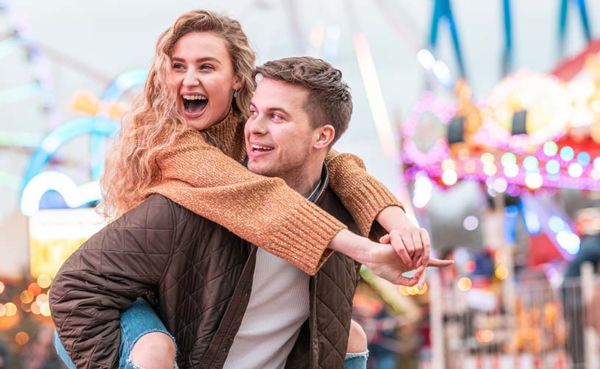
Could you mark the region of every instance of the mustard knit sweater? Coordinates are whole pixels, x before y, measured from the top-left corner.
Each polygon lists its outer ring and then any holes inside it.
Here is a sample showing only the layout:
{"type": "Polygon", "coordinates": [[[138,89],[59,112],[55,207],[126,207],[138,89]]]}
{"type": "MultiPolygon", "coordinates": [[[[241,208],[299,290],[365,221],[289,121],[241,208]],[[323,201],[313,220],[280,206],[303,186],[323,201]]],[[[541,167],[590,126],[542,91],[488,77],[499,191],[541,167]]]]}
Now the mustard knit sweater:
{"type": "MultiPolygon", "coordinates": [[[[160,181],[149,189],[148,193],[159,193],[199,215],[225,227],[238,236],[288,261],[313,276],[331,253],[327,246],[336,234],[346,226],[287,186],[282,179],[262,176],[251,172],[242,165],[246,156],[244,142],[244,121],[240,114],[232,111],[223,121],[201,132],[189,130],[157,158],[161,173],[160,181]]],[[[363,235],[367,235],[378,213],[386,207],[392,205],[401,206],[395,197],[379,182],[365,172],[363,162],[354,155],[337,153],[332,151],[326,159],[330,177],[330,186],[357,222],[363,235]]]]}

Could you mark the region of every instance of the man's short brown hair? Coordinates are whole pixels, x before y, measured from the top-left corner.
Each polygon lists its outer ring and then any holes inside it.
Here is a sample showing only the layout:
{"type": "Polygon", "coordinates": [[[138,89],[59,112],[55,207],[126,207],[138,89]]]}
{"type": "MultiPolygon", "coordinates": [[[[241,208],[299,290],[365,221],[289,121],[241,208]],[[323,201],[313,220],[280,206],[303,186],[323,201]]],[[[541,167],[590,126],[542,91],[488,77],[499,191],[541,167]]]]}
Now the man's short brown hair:
{"type": "Polygon", "coordinates": [[[307,88],[308,96],[305,107],[314,128],[330,123],[335,129],[334,144],[347,129],[351,116],[353,107],[351,94],[348,86],[342,79],[342,72],[323,60],[311,57],[290,57],[267,62],[255,69],[254,76],[260,75],[264,78],[280,81],[307,88]]]}

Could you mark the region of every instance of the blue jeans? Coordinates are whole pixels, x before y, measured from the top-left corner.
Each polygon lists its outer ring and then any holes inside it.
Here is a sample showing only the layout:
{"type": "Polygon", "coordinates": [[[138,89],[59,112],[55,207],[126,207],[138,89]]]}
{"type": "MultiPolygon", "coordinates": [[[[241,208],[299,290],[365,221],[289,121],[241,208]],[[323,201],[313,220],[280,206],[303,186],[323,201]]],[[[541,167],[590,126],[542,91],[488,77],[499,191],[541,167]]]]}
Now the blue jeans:
{"type": "Polygon", "coordinates": [[[367,364],[368,352],[363,353],[347,353],[344,361],[344,365],[343,369],[367,369],[367,364]]]}
{"type": "MultiPolygon", "coordinates": [[[[140,298],[136,300],[131,307],[123,311],[120,318],[121,334],[121,338],[119,362],[119,368],[132,369],[140,369],[130,359],[132,349],[135,344],[143,335],[154,332],[160,332],[172,337],[164,325],[155,312],[146,301],[140,298]]],[[[344,369],[366,369],[368,353],[347,353],[344,363],[344,369]]],[[[58,355],[69,369],[77,369],[67,353],[55,332],[54,342],[58,355]]]]}
{"type": "MultiPolygon", "coordinates": [[[[133,347],[138,340],[146,334],[154,332],[161,332],[173,338],[150,305],[143,299],[139,298],[127,309],[123,311],[120,318],[121,336],[121,341],[119,349],[119,368],[130,369],[141,369],[135,363],[131,362],[130,358],[133,347]]],[[[68,369],[76,369],[76,367],[67,353],[58,336],[55,331],[54,340],[55,348],[60,359],[64,362],[68,369]]],[[[177,368],[175,362],[173,367],[177,368]]]]}

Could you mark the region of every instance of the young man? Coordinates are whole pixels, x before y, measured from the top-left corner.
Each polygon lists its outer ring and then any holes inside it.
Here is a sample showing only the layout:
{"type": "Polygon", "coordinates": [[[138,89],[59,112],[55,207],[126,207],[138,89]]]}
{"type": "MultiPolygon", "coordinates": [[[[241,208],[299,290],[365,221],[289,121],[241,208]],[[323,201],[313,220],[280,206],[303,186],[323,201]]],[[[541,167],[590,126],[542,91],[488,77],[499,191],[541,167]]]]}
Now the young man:
{"type": "MultiPolygon", "coordinates": [[[[346,353],[355,285],[358,279],[357,264],[348,256],[333,251],[317,274],[311,277],[290,264],[247,243],[220,226],[196,215],[160,195],[154,195],[90,239],[65,264],[54,281],[50,297],[54,319],[61,339],[77,367],[112,368],[121,360],[122,366],[140,364],[128,356],[137,339],[149,332],[161,331],[174,336],[177,347],[177,362],[180,368],[342,368],[346,353]],[[137,309],[145,301],[137,300],[134,308],[129,308],[134,300],[143,296],[154,306],[167,328],[140,327],[152,310],[145,307],[137,309]]],[[[340,72],[321,60],[304,57],[272,61],[257,69],[258,82],[245,132],[249,169],[263,175],[280,177],[291,187],[317,204],[356,231],[354,221],[327,184],[328,176],[324,161],[331,146],[347,128],[352,110],[351,96],[340,72]]],[[[391,246],[374,243],[368,255],[353,255],[357,260],[399,272],[411,270],[413,266],[404,264],[391,246]]]]}

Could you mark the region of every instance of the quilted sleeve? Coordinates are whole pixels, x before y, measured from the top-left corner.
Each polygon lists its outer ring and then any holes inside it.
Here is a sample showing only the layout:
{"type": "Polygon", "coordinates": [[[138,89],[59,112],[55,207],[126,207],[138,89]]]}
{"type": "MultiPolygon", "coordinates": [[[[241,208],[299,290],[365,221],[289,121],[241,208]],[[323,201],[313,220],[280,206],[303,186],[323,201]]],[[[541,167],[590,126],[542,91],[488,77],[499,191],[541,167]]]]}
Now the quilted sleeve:
{"type": "Polygon", "coordinates": [[[332,149],[326,159],[327,166],[330,174],[330,185],[332,189],[340,199],[347,210],[351,213],[359,228],[362,235],[366,236],[372,234],[371,229],[377,217],[382,210],[389,206],[396,206],[403,207],[393,194],[380,182],[371,176],[366,172],[364,164],[361,159],[354,155],[346,153],[341,154],[332,149]]]}
{"type": "Polygon", "coordinates": [[[327,247],[336,234],[346,227],[339,221],[293,190],[280,178],[267,177],[252,173],[242,165],[224,154],[221,150],[207,143],[198,132],[190,130],[177,140],[176,144],[164,151],[157,160],[161,170],[161,179],[159,184],[151,188],[149,192],[159,193],[197,214],[225,227],[238,236],[289,262],[309,274],[314,275],[332,251],[327,247]]]}
{"type": "Polygon", "coordinates": [[[153,196],[94,235],[75,252],[62,266],[53,283],[50,293],[50,300],[52,315],[59,336],[66,350],[78,368],[117,368],[119,355],[120,331],[119,325],[120,311],[129,307],[136,298],[141,296],[148,290],[158,286],[169,260],[175,234],[174,205],[162,196],[153,196]]]}

